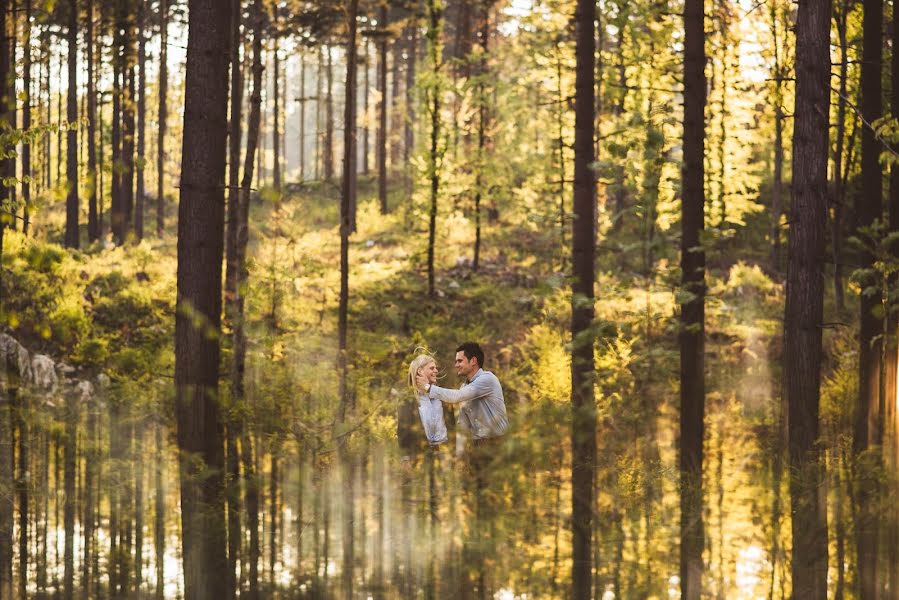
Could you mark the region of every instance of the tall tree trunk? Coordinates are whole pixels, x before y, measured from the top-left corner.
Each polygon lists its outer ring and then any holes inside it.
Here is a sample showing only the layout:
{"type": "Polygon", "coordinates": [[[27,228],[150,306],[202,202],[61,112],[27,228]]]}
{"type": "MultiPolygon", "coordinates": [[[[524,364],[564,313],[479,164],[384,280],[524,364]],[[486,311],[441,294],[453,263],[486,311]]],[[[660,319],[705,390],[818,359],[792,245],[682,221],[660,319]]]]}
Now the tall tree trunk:
{"type": "Polygon", "coordinates": [[[827,173],[830,61],[829,56],[830,0],[810,0],[799,5],[796,29],[796,96],[794,118],[792,202],[789,221],[791,225],[788,244],[788,262],[784,341],[784,358],[785,387],[788,406],[791,510],[792,520],[792,588],[794,597],[823,600],[827,592],[827,527],[823,461],[819,447],[819,426],[820,372],[822,353],[823,281],[820,259],[824,254],[827,210],[827,173]]]}
{"type": "Polygon", "coordinates": [[[137,162],[136,166],[137,174],[134,227],[137,241],[143,239],[144,233],[145,179],[144,170],[145,146],[146,83],[146,59],[145,38],[146,0],[137,0],[138,4],[137,11],[137,25],[138,47],[137,65],[139,70],[137,90],[137,162]]]}
{"type": "MultiPolygon", "coordinates": [[[[887,314],[885,365],[884,398],[895,399],[899,393],[899,332],[899,316],[894,312],[897,307],[893,304],[887,314]]],[[[891,486],[890,494],[894,499],[899,493],[899,408],[894,401],[886,401],[885,419],[889,443],[885,449],[888,480],[891,486]]],[[[885,523],[887,548],[887,579],[890,600],[899,600],[899,513],[894,509],[889,512],[885,523]]],[[[899,13],[894,4],[892,25],[891,80],[891,114],[893,119],[899,117],[899,33],[899,13]]],[[[899,232],[899,166],[892,164],[890,168],[889,229],[892,234],[899,232]]],[[[895,290],[899,279],[894,273],[888,282],[890,290],[895,290]]],[[[888,250],[894,259],[899,255],[899,247],[895,242],[888,250]]]]}
{"type": "Polygon", "coordinates": [[[110,222],[113,240],[116,244],[120,245],[124,242],[126,227],[121,188],[122,157],[121,159],[122,143],[121,116],[123,99],[122,84],[122,31],[123,27],[121,14],[124,3],[118,3],[115,8],[114,15],[114,29],[111,60],[113,68],[111,130],[110,139],[111,143],[110,158],[111,191],[110,222]]]}
{"type": "MultiPolygon", "coordinates": [[[[403,160],[407,165],[411,155],[414,151],[414,127],[416,118],[415,103],[415,84],[418,48],[418,20],[414,15],[410,20],[408,27],[408,41],[405,73],[406,77],[405,88],[405,99],[406,103],[404,125],[404,143],[403,160]]],[[[487,40],[481,40],[486,49],[487,40]]],[[[407,178],[411,179],[411,173],[407,173],[407,178]]]]}
{"type": "Polygon", "coordinates": [[[387,171],[386,167],[387,155],[387,36],[388,12],[386,3],[382,3],[379,13],[378,23],[381,34],[378,44],[377,90],[378,94],[378,124],[376,144],[376,157],[378,173],[378,194],[381,214],[386,215],[389,211],[387,192],[387,171]]]}
{"type": "MultiPolygon", "coordinates": [[[[242,211],[239,182],[243,97],[243,67],[240,60],[242,0],[231,0],[231,70],[227,210],[225,300],[225,314],[230,328],[235,332],[235,322],[243,316],[238,314],[238,274],[240,267],[238,256],[238,242],[242,211]]],[[[228,532],[228,557],[229,567],[227,571],[229,598],[235,598],[238,590],[236,574],[242,540],[240,510],[240,463],[237,445],[243,431],[243,417],[238,405],[242,397],[233,395],[242,389],[242,383],[236,389],[232,380],[231,405],[227,414],[228,418],[226,437],[228,532]]],[[[239,375],[242,380],[243,371],[241,367],[239,375]]]]}
{"type": "Polygon", "coordinates": [[[845,202],[845,185],[844,180],[847,173],[844,157],[845,121],[848,97],[847,88],[848,66],[848,47],[847,22],[850,9],[848,0],[837,4],[839,11],[836,16],[836,21],[840,50],[839,87],[837,102],[836,140],[833,161],[834,184],[833,213],[831,232],[834,269],[833,285],[837,310],[842,315],[845,311],[845,293],[842,272],[842,219],[845,202]]]}
{"type": "Polygon", "coordinates": [[[326,181],[331,181],[333,177],[334,145],[334,127],[333,80],[333,54],[330,46],[325,46],[327,56],[325,73],[326,83],[325,124],[325,135],[323,152],[324,170],[323,176],[326,181]]]}
{"type": "MultiPolygon", "coordinates": [[[[31,55],[31,32],[32,0],[25,0],[24,52],[23,77],[24,83],[23,122],[22,126],[24,131],[28,131],[31,127],[31,105],[33,98],[31,94],[32,87],[31,82],[32,60],[31,55]]],[[[24,234],[28,233],[30,221],[31,185],[29,179],[32,175],[31,154],[31,144],[24,144],[22,150],[22,173],[23,221],[22,230],[24,234]]]]}
{"type": "MultiPolygon", "coordinates": [[[[98,208],[97,187],[98,183],[96,139],[98,114],[97,113],[97,97],[95,70],[95,43],[97,43],[94,32],[94,0],[87,0],[86,18],[87,22],[86,46],[87,54],[87,105],[88,187],[88,242],[95,242],[99,240],[101,235],[98,208]]],[[[32,0],[27,0],[29,4],[32,0]]]]}
{"type": "MultiPolygon", "coordinates": [[[[439,144],[441,133],[441,96],[443,91],[441,69],[442,65],[440,41],[441,37],[443,4],[441,0],[428,0],[427,10],[428,24],[427,35],[433,81],[426,92],[427,103],[429,104],[430,128],[430,144],[428,164],[428,176],[430,183],[429,231],[427,261],[428,277],[428,294],[433,297],[435,293],[435,245],[437,208],[440,180],[440,165],[439,144]]],[[[383,71],[381,75],[384,79],[384,89],[386,92],[386,75],[383,71]]],[[[383,161],[386,148],[382,148],[381,161],[383,161]]],[[[381,124],[386,128],[386,116],[381,124]]],[[[383,61],[386,72],[386,53],[383,61]]]]}
{"type": "MultiPolygon", "coordinates": [[[[347,411],[351,402],[347,379],[348,362],[347,329],[349,281],[349,237],[355,231],[356,185],[356,86],[357,54],[357,22],[358,0],[350,0],[347,9],[347,63],[344,111],[344,143],[343,180],[341,201],[340,258],[341,270],[338,327],[339,406],[337,423],[340,428],[345,427],[347,411]]],[[[353,598],[354,564],[354,521],[355,505],[352,460],[347,450],[347,433],[341,432],[338,439],[339,451],[343,467],[343,592],[346,598],[353,598]]]]}
{"type": "Polygon", "coordinates": [[[305,112],[307,98],[306,95],[306,69],[305,54],[301,53],[300,76],[300,96],[298,100],[300,106],[299,113],[299,156],[300,182],[305,182],[305,168],[306,158],[305,154],[306,146],[306,133],[305,128],[306,110],[305,112]]]}
{"type": "MultiPolygon", "coordinates": [[[[485,159],[486,133],[489,110],[486,87],[490,29],[489,24],[489,5],[485,4],[482,9],[480,35],[481,52],[478,76],[479,81],[477,88],[478,101],[477,150],[477,171],[475,185],[475,238],[473,256],[472,270],[477,272],[479,267],[481,243],[481,209],[484,178],[484,172],[486,168],[485,159]]],[[[413,47],[409,52],[415,52],[413,47]]]]}
{"type": "Polygon", "coordinates": [[[578,0],[575,18],[576,43],[575,94],[574,186],[572,236],[572,264],[571,333],[573,342],[571,351],[572,453],[571,489],[572,493],[572,599],[589,599],[591,591],[593,495],[596,453],[596,411],[594,395],[594,335],[590,332],[594,316],[594,279],[596,235],[596,192],[595,175],[591,166],[594,161],[595,45],[595,3],[591,0],[578,0]]]}
{"type": "Polygon", "coordinates": [[[781,256],[781,220],[783,209],[782,195],[783,189],[782,177],[784,152],[783,141],[783,122],[784,118],[783,103],[783,85],[784,71],[781,61],[780,39],[778,31],[778,23],[780,16],[779,2],[773,1],[771,5],[770,13],[772,21],[772,37],[774,45],[774,87],[775,135],[773,152],[774,156],[774,169],[772,187],[772,207],[771,224],[772,256],[771,260],[773,272],[780,272],[781,256]]]}
{"type": "MultiPolygon", "coordinates": [[[[7,381],[4,389],[0,390],[0,600],[13,599],[13,548],[14,496],[14,476],[13,419],[11,401],[11,382],[7,381]]],[[[0,40],[0,82],[7,82],[10,75],[9,29],[10,13],[9,0],[0,0],[0,18],[2,25],[0,40]]],[[[9,204],[9,188],[0,184],[0,211],[11,211],[9,204]]],[[[5,114],[11,99],[6,96],[5,87],[0,97],[0,114],[5,114]]],[[[6,218],[0,220],[0,258],[2,255],[4,230],[6,226],[6,218]]],[[[5,358],[0,368],[4,369],[4,379],[10,379],[10,366],[5,358]]],[[[0,123],[0,133],[6,133],[11,123],[0,123]]],[[[5,139],[1,148],[4,153],[8,150],[5,139]]]]}
{"type": "Polygon", "coordinates": [[[325,45],[319,46],[316,76],[316,94],[315,131],[314,156],[315,158],[315,179],[320,182],[321,176],[323,159],[322,146],[322,121],[321,117],[322,111],[323,86],[322,86],[324,67],[324,59],[325,45]]]}
{"type": "Polygon", "coordinates": [[[683,178],[681,255],[682,289],[689,297],[682,303],[679,335],[680,351],[680,451],[679,458],[680,480],[680,567],[681,599],[698,600],[702,592],[704,535],[702,482],[705,392],[704,371],[704,341],[705,255],[700,243],[704,225],[704,176],[705,112],[706,98],[704,11],[702,0],[686,0],[684,10],[685,32],[684,50],[685,58],[684,71],[683,178]]]}
{"type": "MultiPolygon", "coordinates": [[[[233,346],[230,379],[232,402],[242,402],[244,398],[244,377],[246,354],[246,338],[243,315],[245,298],[242,292],[248,279],[248,267],[246,261],[246,251],[248,240],[248,218],[250,187],[253,178],[254,160],[260,136],[261,108],[263,64],[262,60],[263,10],[262,0],[253,0],[253,42],[252,89],[247,127],[247,140],[237,216],[235,224],[236,234],[236,249],[235,253],[236,279],[234,290],[235,305],[233,309],[233,346]]],[[[251,436],[245,424],[242,424],[241,455],[244,471],[245,495],[245,509],[247,513],[247,526],[250,534],[249,557],[249,596],[251,600],[259,600],[258,578],[258,568],[260,551],[258,519],[259,509],[259,496],[257,476],[252,454],[251,436]]]]}
{"type": "MultiPolygon", "coordinates": [[[[874,313],[882,306],[882,283],[880,274],[874,268],[875,257],[869,246],[877,243],[872,238],[861,253],[861,266],[875,273],[860,283],[868,290],[860,295],[859,384],[853,439],[858,506],[855,526],[860,600],[873,600],[878,597],[879,528],[877,503],[879,483],[878,476],[883,428],[881,390],[881,370],[883,365],[882,318],[874,313]]],[[[863,120],[871,124],[882,115],[882,34],[883,0],[864,0],[863,5],[863,52],[861,70],[861,108],[863,120]]],[[[867,126],[862,129],[861,192],[857,201],[858,225],[864,238],[869,236],[863,229],[873,225],[882,215],[882,168],[879,163],[880,146],[873,130],[867,126]]]]}
{"type": "Polygon", "coordinates": [[[168,27],[168,0],[159,0],[160,28],[160,38],[158,108],[157,153],[157,183],[156,206],[156,229],[157,237],[162,237],[164,230],[165,209],[164,194],[165,140],[167,112],[168,67],[167,63],[168,27]]]}
{"type": "Polygon", "coordinates": [[[136,3],[141,0],[126,0],[125,5],[124,30],[122,51],[123,60],[122,84],[124,95],[122,106],[122,172],[121,179],[123,208],[125,221],[125,240],[133,232],[135,205],[135,128],[136,88],[135,81],[136,59],[135,36],[135,20],[136,3]]]}
{"type": "Polygon", "coordinates": [[[362,150],[361,154],[362,158],[362,173],[367,176],[370,170],[369,163],[370,116],[369,111],[370,87],[370,77],[372,50],[370,41],[366,40],[364,43],[365,52],[364,65],[363,107],[363,114],[362,127],[363,135],[362,150]]]}
{"type": "Polygon", "coordinates": [[[281,154],[280,156],[281,142],[280,122],[281,118],[280,109],[281,104],[280,75],[279,42],[276,36],[273,45],[273,117],[272,144],[274,157],[273,164],[273,183],[275,190],[280,191],[282,183],[281,178],[281,154]]]}
{"type": "Polygon", "coordinates": [[[186,600],[212,600],[227,597],[227,579],[219,576],[227,568],[223,473],[223,441],[219,402],[217,396],[222,279],[221,267],[223,254],[225,159],[227,124],[228,76],[231,11],[222,11],[215,0],[190,0],[182,160],[178,228],[178,272],[177,281],[179,308],[176,318],[175,371],[177,428],[180,457],[181,498],[185,593],[186,600]],[[198,318],[204,321],[203,327],[193,325],[198,318]]]}
{"type": "MultiPolygon", "coordinates": [[[[66,162],[67,184],[66,219],[65,246],[72,248],[79,248],[79,208],[78,185],[77,140],[77,129],[70,126],[67,130],[67,158],[66,162]]],[[[77,0],[68,0],[68,27],[67,31],[68,51],[67,106],[67,123],[74,124],[78,121],[77,106],[77,60],[78,4],[77,0]]]]}

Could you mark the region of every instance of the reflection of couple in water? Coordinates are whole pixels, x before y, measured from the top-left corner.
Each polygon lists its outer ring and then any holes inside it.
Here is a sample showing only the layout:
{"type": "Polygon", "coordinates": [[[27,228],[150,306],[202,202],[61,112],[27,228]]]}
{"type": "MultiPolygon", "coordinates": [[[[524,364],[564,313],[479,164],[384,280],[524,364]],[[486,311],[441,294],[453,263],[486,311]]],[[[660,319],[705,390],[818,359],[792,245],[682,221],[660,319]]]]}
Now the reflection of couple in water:
{"type": "Polygon", "coordinates": [[[419,412],[427,440],[432,447],[441,444],[448,440],[443,411],[443,403],[459,406],[458,424],[478,447],[504,434],[509,426],[502,388],[498,379],[492,372],[483,370],[484,352],[476,342],[465,342],[457,348],[455,358],[455,370],[464,381],[459,389],[449,389],[435,385],[437,380],[438,366],[435,359],[429,354],[425,353],[418,356],[411,362],[409,370],[409,381],[415,391],[419,405],[419,412]]]}

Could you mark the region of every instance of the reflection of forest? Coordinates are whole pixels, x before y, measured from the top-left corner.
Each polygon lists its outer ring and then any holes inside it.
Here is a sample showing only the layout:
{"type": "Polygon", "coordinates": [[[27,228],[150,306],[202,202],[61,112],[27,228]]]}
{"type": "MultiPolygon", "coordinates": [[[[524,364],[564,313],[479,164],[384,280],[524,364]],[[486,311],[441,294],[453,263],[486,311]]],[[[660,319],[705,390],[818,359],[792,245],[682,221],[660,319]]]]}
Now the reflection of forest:
{"type": "MultiPolygon", "coordinates": [[[[507,379],[516,401],[510,404],[513,428],[499,443],[482,447],[459,443],[449,407],[450,442],[432,449],[426,445],[412,395],[397,402],[396,440],[384,442],[372,436],[351,449],[348,465],[339,465],[337,453],[318,450],[302,440],[259,434],[251,442],[259,493],[259,590],[263,597],[340,597],[343,571],[344,511],[352,506],[355,540],[353,571],[356,591],[374,598],[520,598],[563,597],[570,568],[570,497],[568,433],[564,403],[522,401],[553,391],[542,378],[554,374],[538,368],[523,386],[507,379]],[[346,476],[353,477],[354,502],[346,503],[346,476]]],[[[78,451],[75,486],[77,523],[72,530],[77,581],[104,597],[112,585],[137,587],[150,596],[156,590],[160,557],[166,599],[183,595],[175,447],[152,415],[128,412],[118,389],[98,387],[94,396],[79,398],[78,451]],[[82,521],[91,502],[96,527],[85,542],[82,521]]],[[[627,379],[628,396],[605,400],[608,410],[619,411],[617,424],[600,437],[596,543],[596,589],[620,598],[660,596],[677,589],[675,446],[670,434],[674,415],[665,402],[665,384],[627,379]]],[[[716,376],[731,393],[714,393],[709,442],[708,554],[714,583],[731,598],[752,598],[769,585],[772,566],[768,561],[769,526],[758,515],[768,512],[767,466],[759,453],[763,414],[758,410],[765,356],[751,356],[757,342],[728,339],[743,351],[741,362],[720,368],[716,376]]],[[[28,484],[28,594],[54,594],[61,586],[65,540],[64,451],[66,393],[25,393],[20,396],[30,474],[28,484]]],[[[245,592],[249,584],[250,538],[244,513],[238,579],[245,592]]],[[[724,342],[716,347],[725,355],[729,352],[724,342]]]]}

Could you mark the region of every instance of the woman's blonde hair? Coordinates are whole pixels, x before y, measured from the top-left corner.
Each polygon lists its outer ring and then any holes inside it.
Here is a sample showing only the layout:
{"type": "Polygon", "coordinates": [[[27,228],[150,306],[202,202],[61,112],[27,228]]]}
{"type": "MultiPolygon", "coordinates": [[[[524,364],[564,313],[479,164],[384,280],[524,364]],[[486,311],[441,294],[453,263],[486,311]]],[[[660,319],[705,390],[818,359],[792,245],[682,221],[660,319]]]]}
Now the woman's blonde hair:
{"type": "Polygon", "coordinates": [[[416,385],[416,377],[422,369],[432,363],[436,363],[436,360],[430,354],[420,354],[413,359],[409,367],[409,376],[408,383],[415,391],[419,391],[416,385]]]}

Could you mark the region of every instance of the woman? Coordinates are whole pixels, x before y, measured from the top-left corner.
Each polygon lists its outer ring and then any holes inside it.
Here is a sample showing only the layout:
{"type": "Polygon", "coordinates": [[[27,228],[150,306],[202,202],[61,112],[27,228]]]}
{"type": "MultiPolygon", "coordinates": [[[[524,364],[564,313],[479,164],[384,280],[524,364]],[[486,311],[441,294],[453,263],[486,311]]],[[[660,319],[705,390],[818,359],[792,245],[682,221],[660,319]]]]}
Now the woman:
{"type": "Polygon", "coordinates": [[[415,392],[419,405],[419,412],[426,436],[430,445],[435,446],[447,441],[447,431],[444,419],[442,403],[438,400],[429,398],[425,390],[416,384],[416,377],[422,375],[427,379],[427,383],[437,383],[438,368],[435,359],[427,354],[421,354],[412,361],[409,368],[409,383],[415,392]]]}

